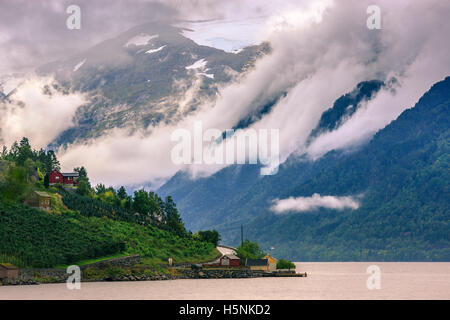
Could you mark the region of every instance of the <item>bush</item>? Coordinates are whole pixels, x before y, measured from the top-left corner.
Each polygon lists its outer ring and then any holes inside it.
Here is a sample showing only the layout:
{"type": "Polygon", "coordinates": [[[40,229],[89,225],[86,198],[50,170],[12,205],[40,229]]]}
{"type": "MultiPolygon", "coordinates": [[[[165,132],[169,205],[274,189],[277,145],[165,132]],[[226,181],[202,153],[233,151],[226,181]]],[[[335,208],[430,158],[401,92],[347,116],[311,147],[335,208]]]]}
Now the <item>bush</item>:
{"type": "Polygon", "coordinates": [[[236,253],[239,258],[240,258],[240,262],[241,264],[245,263],[246,259],[259,259],[263,258],[265,254],[264,252],[259,246],[256,242],[252,242],[247,239],[246,239],[237,250],[236,253]]]}
{"type": "Polygon", "coordinates": [[[295,264],[288,260],[280,259],[279,259],[277,263],[277,269],[295,269],[295,264]]]}
{"type": "Polygon", "coordinates": [[[219,232],[216,230],[209,230],[205,231],[198,231],[199,240],[209,242],[217,246],[219,242],[221,239],[219,232]]]}

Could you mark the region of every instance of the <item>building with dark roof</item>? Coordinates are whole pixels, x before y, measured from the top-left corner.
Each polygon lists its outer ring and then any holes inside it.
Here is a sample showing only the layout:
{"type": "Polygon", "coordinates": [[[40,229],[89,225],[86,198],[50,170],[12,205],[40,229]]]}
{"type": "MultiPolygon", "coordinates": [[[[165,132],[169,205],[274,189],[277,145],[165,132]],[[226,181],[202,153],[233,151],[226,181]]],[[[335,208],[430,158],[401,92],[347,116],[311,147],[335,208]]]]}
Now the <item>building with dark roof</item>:
{"type": "Polygon", "coordinates": [[[51,197],[47,192],[39,191],[32,191],[26,198],[24,202],[26,205],[44,210],[51,210],[51,197]]]}
{"type": "Polygon", "coordinates": [[[246,266],[247,266],[252,270],[256,270],[269,272],[269,260],[267,259],[246,259],[246,266]]]}
{"type": "Polygon", "coordinates": [[[57,170],[53,170],[50,174],[49,177],[49,181],[50,185],[58,184],[67,185],[71,185],[75,186],[78,185],[78,181],[79,175],[77,172],[67,173],[61,173],[57,170]]]}

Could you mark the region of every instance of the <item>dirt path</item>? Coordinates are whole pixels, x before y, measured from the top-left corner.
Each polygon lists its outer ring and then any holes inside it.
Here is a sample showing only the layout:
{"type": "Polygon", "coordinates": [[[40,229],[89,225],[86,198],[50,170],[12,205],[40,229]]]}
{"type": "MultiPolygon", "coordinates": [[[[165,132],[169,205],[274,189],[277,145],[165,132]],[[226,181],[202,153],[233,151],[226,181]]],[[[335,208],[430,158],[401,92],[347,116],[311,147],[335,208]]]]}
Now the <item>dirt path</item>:
{"type": "Polygon", "coordinates": [[[236,251],[232,249],[220,246],[217,246],[217,249],[221,252],[222,256],[228,254],[236,254],[236,251]]]}

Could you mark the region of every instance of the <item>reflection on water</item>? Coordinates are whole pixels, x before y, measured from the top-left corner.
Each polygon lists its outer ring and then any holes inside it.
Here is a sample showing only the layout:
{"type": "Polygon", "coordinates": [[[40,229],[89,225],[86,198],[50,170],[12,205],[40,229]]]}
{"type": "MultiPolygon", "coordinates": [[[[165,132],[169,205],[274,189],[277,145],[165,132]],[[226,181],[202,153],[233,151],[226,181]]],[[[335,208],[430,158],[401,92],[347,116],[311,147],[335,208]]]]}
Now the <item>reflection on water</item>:
{"type": "Polygon", "coordinates": [[[52,284],[33,286],[6,286],[0,287],[0,299],[450,299],[450,263],[401,263],[351,262],[349,263],[296,263],[298,272],[308,272],[308,278],[273,278],[182,280],[134,282],[108,282],[82,283],[81,290],[67,290],[65,284],[52,284]],[[381,289],[369,290],[365,284],[369,276],[366,272],[369,265],[378,265],[381,270],[381,289]]]}

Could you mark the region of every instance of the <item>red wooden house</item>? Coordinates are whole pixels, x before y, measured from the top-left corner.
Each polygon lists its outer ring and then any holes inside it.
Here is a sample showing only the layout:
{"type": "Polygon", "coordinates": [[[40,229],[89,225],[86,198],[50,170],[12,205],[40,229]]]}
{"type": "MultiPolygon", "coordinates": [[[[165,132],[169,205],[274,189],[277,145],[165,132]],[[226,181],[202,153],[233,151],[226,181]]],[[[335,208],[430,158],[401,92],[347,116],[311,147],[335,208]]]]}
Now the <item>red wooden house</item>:
{"type": "Polygon", "coordinates": [[[56,184],[69,185],[74,185],[74,186],[78,185],[78,180],[79,174],[75,172],[73,173],[61,173],[57,170],[53,170],[50,174],[49,177],[49,181],[50,185],[56,184]]]}
{"type": "Polygon", "coordinates": [[[219,265],[224,266],[235,267],[239,267],[239,263],[240,259],[236,255],[228,254],[220,258],[219,265]]]}

